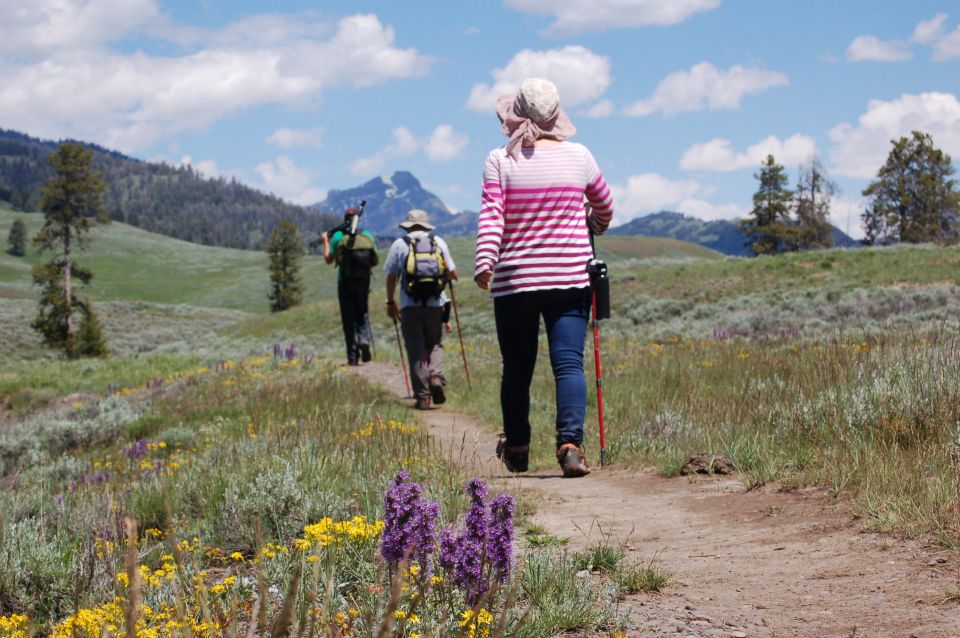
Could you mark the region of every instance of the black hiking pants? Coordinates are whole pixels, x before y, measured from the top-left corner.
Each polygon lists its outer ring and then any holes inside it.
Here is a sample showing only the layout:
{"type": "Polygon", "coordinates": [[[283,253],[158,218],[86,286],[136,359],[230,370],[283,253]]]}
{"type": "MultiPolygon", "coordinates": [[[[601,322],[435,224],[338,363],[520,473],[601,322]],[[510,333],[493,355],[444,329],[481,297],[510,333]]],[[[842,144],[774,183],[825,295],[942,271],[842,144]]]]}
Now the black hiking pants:
{"type": "Polygon", "coordinates": [[[370,283],[370,278],[354,279],[343,277],[338,283],[338,295],[342,325],[344,334],[348,363],[355,364],[360,360],[360,347],[369,347],[370,339],[370,333],[368,317],[368,298],[370,283]]]}

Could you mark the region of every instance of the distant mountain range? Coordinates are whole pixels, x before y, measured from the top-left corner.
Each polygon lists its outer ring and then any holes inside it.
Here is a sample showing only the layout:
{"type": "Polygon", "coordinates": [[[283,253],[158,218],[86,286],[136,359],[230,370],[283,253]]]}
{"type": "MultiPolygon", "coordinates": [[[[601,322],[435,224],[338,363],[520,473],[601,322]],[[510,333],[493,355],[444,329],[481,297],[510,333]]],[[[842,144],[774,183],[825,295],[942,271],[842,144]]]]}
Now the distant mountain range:
{"type": "Polygon", "coordinates": [[[437,195],[424,189],[418,179],[408,171],[398,171],[389,177],[377,177],[359,186],[344,190],[333,190],[329,192],[327,199],[310,207],[317,211],[340,215],[348,208],[358,206],[361,201],[366,201],[362,226],[379,237],[396,237],[403,233],[398,224],[404,220],[411,209],[420,209],[426,211],[432,224],[436,225],[436,233],[443,235],[469,235],[475,233],[477,214],[469,211],[453,214],[437,195]]]}
{"type": "MultiPolygon", "coordinates": [[[[283,218],[295,222],[307,241],[340,222],[346,209],[367,201],[362,225],[376,235],[387,239],[402,234],[398,226],[410,209],[419,208],[427,212],[440,235],[475,235],[479,215],[471,210],[453,214],[438,196],[425,189],[412,173],[399,170],[389,177],[377,177],[353,188],[330,191],[326,200],[308,207],[297,206],[232,180],[206,178],[190,167],[175,167],[167,164],[146,162],[91,144],[83,144],[94,152],[94,166],[103,172],[106,180],[105,206],[110,217],[150,231],[201,244],[253,249],[260,248],[273,227],[283,218]]],[[[37,210],[42,185],[53,175],[46,158],[59,144],[0,129],[0,198],[23,210],[37,210]]],[[[608,232],[613,235],[641,235],[676,239],[704,246],[728,255],[749,255],[744,235],[738,230],[736,220],[705,221],[676,212],[663,211],[634,219],[608,232]]],[[[859,244],[837,228],[832,228],[836,246],[855,246],[859,244]]]]}
{"type": "MultiPolygon", "coordinates": [[[[738,229],[738,220],[722,220],[706,221],[676,212],[662,211],[633,219],[627,223],[609,230],[610,235],[640,235],[671,238],[685,241],[707,247],[727,255],[738,256],[749,256],[753,254],[747,247],[747,237],[738,229]]],[[[853,247],[861,245],[837,228],[832,226],[834,245],[838,247],[853,247]]]]}

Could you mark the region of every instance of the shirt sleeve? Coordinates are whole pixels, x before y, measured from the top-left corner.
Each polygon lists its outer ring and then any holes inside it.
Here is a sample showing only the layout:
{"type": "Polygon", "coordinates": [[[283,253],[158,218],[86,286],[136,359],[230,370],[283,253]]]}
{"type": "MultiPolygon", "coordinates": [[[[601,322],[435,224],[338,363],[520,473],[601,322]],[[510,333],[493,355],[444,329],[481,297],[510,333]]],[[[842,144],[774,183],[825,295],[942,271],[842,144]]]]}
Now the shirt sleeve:
{"type": "Polygon", "coordinates": [[[610,224],[614,212],[612,194],[595,159],[589,150],[585,149],[586,188],[585,194],[592,208],[590,215],[587,222],[591,230],[597,235],[603,234],[610,224]]]}
{"type": "Polygon", "coordinates": [[[403,262],[404,242],[403,238],[398,238],[390,247],[384,268],[385,274],[401,275],[404,267],[403,262]]]}
{"type": "Polygon", "coordinates": [[[499,258],[500,249],[504,225],[504,196],[501,184],[499,162],[494,151],[487,155],[483,174],[482,201],[478,221],[475,267],[475,276],[493,269],[499,258]]]}
{"type": "Polygon", "coordinates": [[[331,254],[335,254],[339,243],[342,241],[343,235],[342,231],[337,231],[332,235],[330,242],[330,250],[331,254]]]}
{"type": "Polygon", "coordinates": [[[446,267],[448,271],[456,269],[456,265],[452,256],[450,252],[447,244],[443,238],[437,237],[437,242],[441,249],[443,257],[445,261],[446,267]]]}

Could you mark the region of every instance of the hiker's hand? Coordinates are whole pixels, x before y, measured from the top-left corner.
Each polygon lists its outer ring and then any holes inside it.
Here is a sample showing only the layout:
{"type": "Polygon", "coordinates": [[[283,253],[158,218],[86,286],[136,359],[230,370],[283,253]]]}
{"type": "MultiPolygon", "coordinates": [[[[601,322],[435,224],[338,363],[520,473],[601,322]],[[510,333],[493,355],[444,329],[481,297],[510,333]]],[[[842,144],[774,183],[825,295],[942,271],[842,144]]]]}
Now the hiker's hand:
{"type": "Polygon", "coordinates": [[[321,236],[323,242],[325,246],[329,246],[329,238],[328,233],[324,232],[321,236]]]}
{"type": "Polygon", "coordinates": [[[454,281],[458,280],[458,274],[456,270],[452,270],[447,273],[447,280],[450,281],[454,281]]]}
{"type": "Polygon", "coordinates": [[[448,321],[444,323],[444,327],[447,333],[451,333],[453,329],[452,324],[448,321]]]}
{"type": "Polygon", "coordinates": [[[475,281],[478,286],[479,287],[484,290],[490,290],[490,283],[492,279],[492,271],[488,270],[475,276],[475,281]]]}
{"type": "Polygon", "coordinates": [[[391,320],[395,320],[399,317],[400,313],[399,307],[395,303],[391,303],[386,306],[387,315],[391,320]]]}

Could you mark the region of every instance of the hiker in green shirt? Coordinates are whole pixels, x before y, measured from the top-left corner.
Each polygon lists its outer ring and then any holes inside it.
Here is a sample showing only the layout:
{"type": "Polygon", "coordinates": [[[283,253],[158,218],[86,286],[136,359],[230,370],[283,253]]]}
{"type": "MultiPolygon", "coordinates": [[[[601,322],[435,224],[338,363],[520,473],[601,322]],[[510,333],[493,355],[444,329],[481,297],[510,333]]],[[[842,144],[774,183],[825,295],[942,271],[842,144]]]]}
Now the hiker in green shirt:
{"type": "MultiPolygon", "coordinates": [[[[370,329],[368,314],[368,298],[372,268],[379,263],[375,238],[368,231],[356,229],[354,224],[354,233],[338,230],[330,237],[326,232],[322,235],[324,247],[323,252],[325,263],[336,263],[338,270],[338,297],[342,324],[346,346],[348,365],[359,365],[360,361],[367,362],[371,360],[370,329]]],[[[345,214],[345,222],[350,222],[358,213],[356,209],[350,207],[345,214]]]]}

